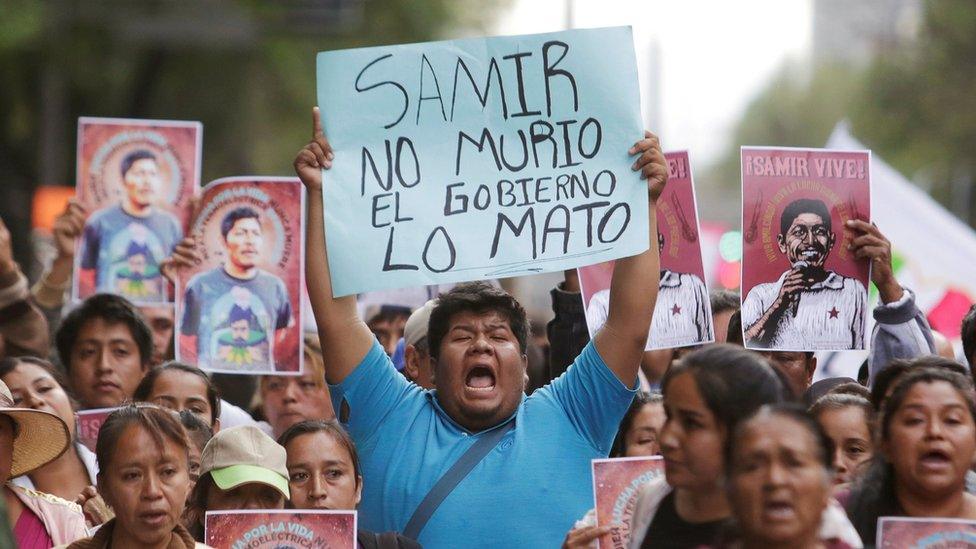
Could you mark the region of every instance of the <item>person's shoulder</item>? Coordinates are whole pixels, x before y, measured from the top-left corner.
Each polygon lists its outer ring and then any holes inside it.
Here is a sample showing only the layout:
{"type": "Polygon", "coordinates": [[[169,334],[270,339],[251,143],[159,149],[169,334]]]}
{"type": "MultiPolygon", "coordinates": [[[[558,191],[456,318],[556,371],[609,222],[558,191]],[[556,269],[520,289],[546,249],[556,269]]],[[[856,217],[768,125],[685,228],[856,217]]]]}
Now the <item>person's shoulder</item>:
{"type": "Polygon", "coordinates": [[[111,204],[95,210],[91,213],[85,223],[88,226],[95,226],[105,221],[106,218],[118,215],[122,213],[122,209],[120,204],[111,204]]]}
{"type": "Polygon", "coordinates": [[[82,513],[81,507],[76,503],[64,499],[52,494],[21,486],[8,486],[16,492],[19,491],[23,497],[29,499],[58,507],[66,508],[77,513],[82,513]]]}
{"type": "Polygon", "coordinates": [[[154,206],[151,211],[150,216],[156,219],[175,226],[180,226],[181,224],[175,215],[169,211],[159,206],[154,206]]]}

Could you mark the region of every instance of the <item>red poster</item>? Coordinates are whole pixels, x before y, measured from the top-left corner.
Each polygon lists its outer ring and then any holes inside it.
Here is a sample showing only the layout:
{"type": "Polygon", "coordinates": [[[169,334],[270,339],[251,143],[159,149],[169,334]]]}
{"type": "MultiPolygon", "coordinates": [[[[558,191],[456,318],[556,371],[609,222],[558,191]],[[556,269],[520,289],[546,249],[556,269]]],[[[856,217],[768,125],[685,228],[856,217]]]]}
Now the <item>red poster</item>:
{"type": "Polygon", "coordinates": [[[78,441],[94,453],[95,450],[99,431],[106,418],[118,408],[113,407],[111,408],[106,408],[82,410],[76,412],[77,436],[78,441]]]}
{"type": "Polygon", "coordinates": [[[304,191],[298,178],[236,177],[217,180],[207,185],[200,200],[199,212],[190,229],[203,262],[179,273],[176,305],[177,335],[176,358],[209,371],[242,374],[300,374],[302,370],[302,314],[301,299],[304,282],[304,191]]]}
{"type": "Polygon", "coordinates": [[[877,545],[878,549],[969,548],[976,547],[976,521],[956,519],[939,519],[896,517],[883,517],[879,519],[877,533],[877,545]]]}
{"type": "Polygon", "coordinates": [[[355,511],[296,510],[292,511],[229,511],[207,512],[205,522],[205,543],[216,549],[281,549],[288,548],[356,549],[357,515],[355,511]]]}
{"type": "Polygon", "coordinates": [[[639,492],[644,485],[664,474],[664,462],[660,456],[646,457],[602,459],[592,460],[595,506],[597,518],[597,525],[616,525],[612,533],[600,539],[600,549],[622,549],[627,547],[630,537],[630,525],[639,492]]]}
{"type": "MultiPolygon", "coordinates": [[[[714,342],[710,304],[704,278],[697,207],[691,168],[687,151],[665,153],[669,168],[669,181],[656,207],[658,230],[657,243],[661,258],[661,270],[659,274],[659,290],[646,349],[672,348],[714,342]]],[[[614,261],[583,267],[578,270],[589,332],[592,337],[606,320],[609,306],[609,291],[614,261]]]]}
{"type": "Polygon", "coordinates": [[[202,125],[198,122],[84,118],[79,118],[76,169],[76,189],[79,200],[88,209],[88,216],[77,246],[72,298],[78,301],[98,292],[117,293],[136,303],[171,302],[170,287],[160,273],[160,264],[184,236],[191,213],[191,200],[199,191],[202,138],[202,125]]]}
{"type": "Polygon", "coordinates": [[[745,147],[741,150],[743,211],[742,321],[745,343],[748,348],[799,351],[864,349],[870,262],[856,259],[848,249],[853,234],[844,225],[850,219],[870,220],[870,151],[832,151],[815,149],[755,148],[745,147]]]}

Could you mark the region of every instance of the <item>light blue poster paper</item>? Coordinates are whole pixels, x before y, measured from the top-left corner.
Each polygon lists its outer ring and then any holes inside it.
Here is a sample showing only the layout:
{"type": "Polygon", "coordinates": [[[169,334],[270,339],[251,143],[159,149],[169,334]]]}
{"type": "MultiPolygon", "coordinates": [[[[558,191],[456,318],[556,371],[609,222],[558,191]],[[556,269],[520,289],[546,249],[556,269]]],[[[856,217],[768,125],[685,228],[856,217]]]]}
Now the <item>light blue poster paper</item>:
{"type": "Polygon", "coordinates": [[[631,167],[634,160],[626,151],[643,136],[632,31],[628,26],[521,36],[473,39],[323,52],[317,56],[317,93],[325,131],[335,151],[334,168],[324,173],[325,223],[333,287],[336,296],[381,289],[504,277],[562,270],[632,255],[648,248],[647,185],[631,167]]]}

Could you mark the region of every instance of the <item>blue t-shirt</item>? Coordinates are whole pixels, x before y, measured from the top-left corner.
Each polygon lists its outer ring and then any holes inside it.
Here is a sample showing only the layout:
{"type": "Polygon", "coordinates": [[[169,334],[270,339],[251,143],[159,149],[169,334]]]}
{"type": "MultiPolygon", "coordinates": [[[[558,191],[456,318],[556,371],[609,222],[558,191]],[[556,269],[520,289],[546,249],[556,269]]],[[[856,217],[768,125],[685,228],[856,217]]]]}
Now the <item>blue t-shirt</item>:
{"type": "MultiPolygon", "coordinates": [[[[491,547],[559,547],[574,521],[594,506],[590,460],[607,456],[619,423],[636,393],[618,380],[590,342],[566,373],[522,400],[516,412],[515,426],[445,499],[420,534],[418,541],[426,548],[491,547]]],[[[435,483],[476,440],[481,433],[470,433],[453,421],[438,404],[435,391],[426,391],[399,375],[379,343],[375,343],[361,363],[341,384],[329,386],[335,411],[345,415],[344,405],[348,405],[347,427],[359,450],[364,483],[359,514],[362,527],[374,531],[402,531],[417,506],[435,483]]]]}
{"type": "Polygon", "coordinates": [[[273,347],[275,330],[287,328],[292,321],[292,310],[287,289],[281,279],[259,269],[253,278],[245,280],[230,276],[221,266],[194,276],[188,283],[184,295],[181,329],[182,335],[197,336],[198,365],[202,368],[235,371],[273,371],[273,347]],[[247,330],[242,338],[231,328],[235,320],[247,320],[247,330]]]}
{"type": "Polygon", "coordinates": [[[79,260],[81,269],[94,269],[96,273],[96,291],[115,293],[139,302],[160,302],[168,299],[158,266],[168,256],[183,237],[183,231],[177,219],[170,213],[153,208],[147,217],[133,216],[124,211],[121,205],[116,204],[94,212],[89,218],[83,228],[79,260]],[[145,270],[142,274],[129,272],[128,253],[134,241],[149,252],[145,260],[145,270]]]}

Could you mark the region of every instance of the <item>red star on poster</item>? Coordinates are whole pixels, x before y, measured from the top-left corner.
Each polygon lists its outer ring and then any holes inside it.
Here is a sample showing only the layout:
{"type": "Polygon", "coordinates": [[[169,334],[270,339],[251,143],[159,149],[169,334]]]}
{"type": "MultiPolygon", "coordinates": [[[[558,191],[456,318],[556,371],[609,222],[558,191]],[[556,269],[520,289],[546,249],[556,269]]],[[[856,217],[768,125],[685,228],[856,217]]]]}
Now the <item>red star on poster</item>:
{"type": "Polygon", "coordinates": [[[838,318],[839,314],[839,311],[835,308],[837,307],[832,307],[832,308],[829,312],[828,310],[829,318],[833,319],[834,318],[838,318]]]}
{"type": "Polygon", "coordinates": [[[679,305],[675,304],[671,309],[672,315],[677,315],[681,313],[681,309],[679,305]]]}

